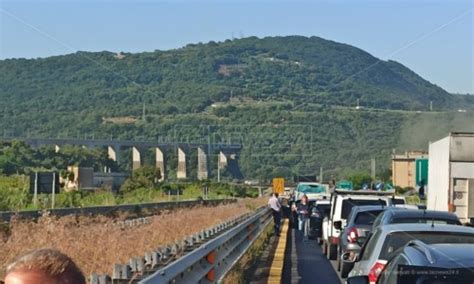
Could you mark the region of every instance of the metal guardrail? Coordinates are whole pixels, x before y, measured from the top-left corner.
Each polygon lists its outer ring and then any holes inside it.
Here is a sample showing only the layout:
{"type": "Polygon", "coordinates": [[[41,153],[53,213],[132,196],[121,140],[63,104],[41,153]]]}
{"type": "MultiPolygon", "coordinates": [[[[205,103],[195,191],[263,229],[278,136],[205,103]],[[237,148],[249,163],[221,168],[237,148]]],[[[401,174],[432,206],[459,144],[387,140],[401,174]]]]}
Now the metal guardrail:
{"type": "Polygon", "coordinates": [[[221,223],[214,227],[200,232],[186,238],[180,242],[146,253],[144,257],[133,257],[128,264],[115,264],[112,276],[92,274],[89,283],[96,284],[121,283],[138,283],[142,284],[161,283],[217,283],[222,281],[225,276],[256,239],[271,220],[270,211],[266,208],[261,208],[254,213],[248,213],[228,221],[221,223]]]}
{"type": "Polygon", "coordinates": [[[35,210],[14,212],[12,211],[0,212],[0,221],[9,222],[12,217],[18,217],[24,219],[35,219],[40,217],[46,212],[51,215],[57,216],[76,215],[112,215],[119,212],[140,213],[148,210],[150,211],[168,209],[182,208],[199,205],[211,206],[214,205],[236,202],[236,199],[211,199],[209,200],[193,200],[175,201],[151,203],[133,204],[106,206],[101,206],[77,208],[64,208],[45,210],[35,210]]]}

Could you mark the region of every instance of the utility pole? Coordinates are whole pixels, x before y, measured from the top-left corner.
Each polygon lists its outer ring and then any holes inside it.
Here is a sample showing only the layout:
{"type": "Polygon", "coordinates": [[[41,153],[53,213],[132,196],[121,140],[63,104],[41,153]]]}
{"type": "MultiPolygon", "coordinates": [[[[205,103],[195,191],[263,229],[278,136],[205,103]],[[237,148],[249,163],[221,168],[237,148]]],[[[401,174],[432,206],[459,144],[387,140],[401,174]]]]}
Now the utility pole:
{"type": "Polygon", "coordinates": [[[217,182],[220,183],[220,155],[219,157],[220,153],[218,156],[217,169],[217,182]]]}
{"type": "Polygon", "coordinates": [[[371,176],[374,181],[376,177],[376,165],[375,158],[372,158],[371,161],[371,176]]]}
{"type": "Polygon", "coordinates": [[[323,183],[323,168],[321,165],[320,170],[319,176],[320,174],[319,181],[321,183],[323,183]]]}
{"type": "Polygon", "coordinates": [[[433,101],[430,101],[430,111],[433,111],[433,101]]]}
{"type": "Polygon", "coordinates": [[[145,123],[146,119],[146,108],[145,101],[143,101],[142,115],[142,119],[145,123]]]}
{"type": "Polygon", "coordinates": [[[55,205],[55,193],[56,177],[56,172],[53,172],[52,190],[52,204],[51,208],[54,209],[55,205]]]}
{"type": "Polygon", "coordinates": [[[35,209],[37,209],[37,202],[38,186],[38,173],[36,170],[35,174],[34,189],[34,194],[33,201],[35,209]]]}

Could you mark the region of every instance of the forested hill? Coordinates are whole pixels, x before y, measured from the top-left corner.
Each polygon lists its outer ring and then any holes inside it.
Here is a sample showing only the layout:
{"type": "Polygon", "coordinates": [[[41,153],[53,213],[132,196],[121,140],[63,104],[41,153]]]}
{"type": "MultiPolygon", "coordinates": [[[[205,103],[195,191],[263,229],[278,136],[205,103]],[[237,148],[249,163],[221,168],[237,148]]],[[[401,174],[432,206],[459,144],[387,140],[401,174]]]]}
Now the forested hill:
{"type": "Polygon", "coordinates": [[[349,168],[367,167],[370,157],[376,155],[386,167],[393,147],[427,147],[427,143],[443,136],[449,131],[473,131],[474,96],[453,95],[425,80],[401,64],[393,61],[382,61],[355,47],[315,37],[290,36],[286,37],[249,38],[187,45],[180,49],[139,53],[85,52],[39,59],[10,59],[0,61],[0,133],[10,136],[116,138],[196,141],[212,134],[215,143],[220,139],[244,144],[241,162],[244,174],[249,177],[268,177],[282,173],[311,173],[320,166],[337,171],[349,168]],[[353,110],[358,102],[365,109],[361,112],[353,110]],[[420,125],[426,133],[422,135],[414,125],[420,125]],[[463,108],[469,113],[452,113],[463,108]],[[433,112],[424,112],[428,110],[433,101],[433,112]]]}
{"type": "Polygon", "coordinates": [[[12,112],[46,108],[61,111],[91,111],[101,116],[117,116],[136,115],[141,113],[143,99],[151,112],[157,114],[200,112],[213,103],[228,101],[231,96],[257,99],[286,100],[294,104],[313,103],[330,105],[355,106],[358,98],[361,105],[368,107],[413,110],[427,110],[431,100],[436,109],[472,108],[474,103],[449,93],[425,80],[404,66],[394,61],[382,61],[357,48],[316,37],[291,36],[287,37],[269,37],[261,39],[254,37],[216,43],[190,44],[180,49],[132,54],[125,53],[121,56],[108,52],[85,52],[34,60],[16,59],[0,61],[0,99],[2,106],[12,112]]]}

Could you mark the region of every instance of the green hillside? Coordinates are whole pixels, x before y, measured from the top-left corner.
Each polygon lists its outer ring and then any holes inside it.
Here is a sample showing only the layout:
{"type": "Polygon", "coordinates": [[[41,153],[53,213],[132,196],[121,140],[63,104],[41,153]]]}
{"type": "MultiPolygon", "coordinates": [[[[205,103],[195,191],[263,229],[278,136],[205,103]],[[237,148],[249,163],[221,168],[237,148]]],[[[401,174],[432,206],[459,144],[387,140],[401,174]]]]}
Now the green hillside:
{"type": "Polygon", "coordinates": [[[474,96],[453,95],[425,80],[401,64],[393,61],[382,61],[357,48],[316,37],[288,37],[248,38],[216,43],[190,44],[180,49],[132,54],[124,53],[119,56],[110,52],[84,52],[41,59],[12,59],[0,61],[0,105],[1,113],[0,128],[6,136],[67,137],[153,139],[164,141],[231,141],[245,145],[239,160],[246,178],[270,177],[277,174],[312,173],[322,166],[336,174],[358,169],[367,169],[371,157],[378,158],[381,174],[388,166],[388,158],[393,149],[426,148],[428,141],[441,137],[451,130],[474,130],[474,96]],[[354,108],[358,100],[363,109],[357,112],[354,108]],[[431,101],[434,112],[427,112],[431,101]],[[457,109],[466,109],[467,113],[457,113],[457,109]]]}

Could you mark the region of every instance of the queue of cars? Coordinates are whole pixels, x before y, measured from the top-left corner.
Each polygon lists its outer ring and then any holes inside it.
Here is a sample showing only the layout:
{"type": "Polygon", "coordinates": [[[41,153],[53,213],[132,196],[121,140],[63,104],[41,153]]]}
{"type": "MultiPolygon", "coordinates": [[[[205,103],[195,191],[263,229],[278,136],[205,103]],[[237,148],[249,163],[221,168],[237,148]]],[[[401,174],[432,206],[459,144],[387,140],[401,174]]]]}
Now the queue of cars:
{"type": "Polygon", "coordinates": [[[382,191],[350,190],[341,191],[336,189],[329,198],[330,209],[322,222],[322,239],[321,243],[323,252],[331,260],[337,260],[337,269],[340,273],[341,278],[347,278],[346,283],[356,284],[368,283],[474,283],[474,228],[462,225],[457,216],[452,213],[419,209],[413,205],[406,205],[403,197],[396,197],[393,192],[382,191]]]}
{"type": "Polygon", "coordinates": [[[303,183],[296,187],[293,201],[297,204],[303,195],[307,195],[312,206],[309,237],[317,240],[328,259],[337,261],[337,269],[341,277],[346,278],[346,283],[354,284],[391,283],[421,283],[425,284],[458,283],[474,283],[474,228],[463,225],[454,213],[427,210],[424,206],[407,205],[403,197],[395,196],[394,191],[381,191],[336,189],[331,192],[321,184],[313,183],[303,183]]]}

